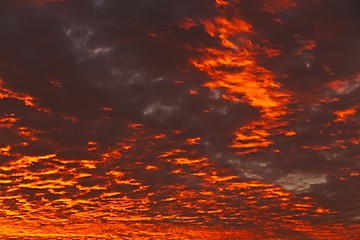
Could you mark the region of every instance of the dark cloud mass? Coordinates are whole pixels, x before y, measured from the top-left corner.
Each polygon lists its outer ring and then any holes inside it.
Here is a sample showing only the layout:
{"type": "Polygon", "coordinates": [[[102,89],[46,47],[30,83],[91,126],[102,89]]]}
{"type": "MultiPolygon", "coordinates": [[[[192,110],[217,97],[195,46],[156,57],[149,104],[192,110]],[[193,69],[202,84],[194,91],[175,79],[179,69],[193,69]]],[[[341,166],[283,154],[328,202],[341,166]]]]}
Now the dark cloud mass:
{"type": "Polygon", "coordinates": [[[4,0],[0,2],[0,194],[0,237],[15,239],[286,239],[355,239],[359,235],[360,205],[360,62],[359,1],[320,0],[308,1],[286,0],[138,0],[134,1],[96,0],[4,0]]]}

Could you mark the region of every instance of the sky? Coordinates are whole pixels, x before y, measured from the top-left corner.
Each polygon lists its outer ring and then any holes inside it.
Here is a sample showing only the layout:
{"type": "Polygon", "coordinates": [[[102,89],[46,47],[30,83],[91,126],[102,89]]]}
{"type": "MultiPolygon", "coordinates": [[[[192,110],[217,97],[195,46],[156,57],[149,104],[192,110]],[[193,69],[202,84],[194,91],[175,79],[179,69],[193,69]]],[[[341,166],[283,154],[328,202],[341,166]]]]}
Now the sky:
{"type": "Polygon", "coordinates": [[[5,239],[353,239],[360,236],[360,23],[359,0],[1,0],[0,8],[0,236],[5,239]]]}

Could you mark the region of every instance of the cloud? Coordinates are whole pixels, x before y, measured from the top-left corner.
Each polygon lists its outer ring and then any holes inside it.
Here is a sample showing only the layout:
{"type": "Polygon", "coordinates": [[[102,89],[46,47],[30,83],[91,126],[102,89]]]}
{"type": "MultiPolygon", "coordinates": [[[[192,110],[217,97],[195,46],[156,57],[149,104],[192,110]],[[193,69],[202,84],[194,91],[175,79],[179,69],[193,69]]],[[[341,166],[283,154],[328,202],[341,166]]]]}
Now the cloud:
{"type": "Polygon", "coordinates": [[[39,224],[46,224],[46,220],[81,223],[85,216],[95,222],[127,222],[172,224],[179,223],[221,226],[241,226],[253,233],[255,228],[264,230],[267,236],[316,238],[317,222],[323,227],[319,234],[353,234],[343,226],[358,222],[357,188],[359,177],[359,66],[358,1],[315,0],[310,2],[283,0],[241,1],[182,0],[96,1],[7,1],[0,2],[0,162],[1,202],[6,208],[1,213],[2,221],[17,216],[29,219],[34,216],[39,224]],[[332,225],[340,222],[340,231],[332,225]]]}

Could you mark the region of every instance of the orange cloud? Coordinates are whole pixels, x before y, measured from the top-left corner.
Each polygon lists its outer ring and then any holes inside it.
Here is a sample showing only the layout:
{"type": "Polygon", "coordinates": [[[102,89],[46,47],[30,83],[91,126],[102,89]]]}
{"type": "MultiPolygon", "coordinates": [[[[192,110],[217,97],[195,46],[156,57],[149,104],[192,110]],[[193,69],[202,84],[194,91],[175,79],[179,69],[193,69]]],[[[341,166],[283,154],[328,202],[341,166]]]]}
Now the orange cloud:
{"type": "Polygon", "coordinates": [[[224,6],[229,5],[229,2],[225,0],[216,0],[217,7],[218,6],[224,6]]]}
{"type": "Polygon", "coordinates": [[[204,56],[199,59],[190,59],[190,62],[198,69],[208,74],[210,79],[203,85],[212,89],[226,89],[226,93],[222,95],[224,99],[236,102],[240,102],[244,101],[256,108],[262,113],[261,120],[253,122],[234,131],[235,138],[231,147],[241,149],[247,149],[246,152],[250,152],[257,151],[257,149],[266,147],[272,144],[272,141],[267,138],[273,134],[272,129],[286,125],[286,121],[281,118],[287,114],[287,105],[291,100],[291,94],[287,91],[282,89],[281,84],[275,80],[274,74],[257,63],[256,56],[260,54],[267,56],[275,54],[274,56],[278,55],[278,50],[259,46],[254,44],[245,37],[236,37],[240,33],[249,33],[253,34],[254,30],[250,24],[236,17],[230,18],[223,16],[219,16],[212,20],[203,21],[204,27],[210,36],[220,38],[223,46],[231,49],[206,48],[197,50],[204,56]],[[232,69],[232,71],[227,71],[227,69],[232,69]]]}
{"type": "Polygon", "coordinates": [[[305,52],[307,52],[311,51],[317,47],[317,45],[315,41],[311,40],[307,40],[305,41],[301,41],[302,47],[298,49],[295,53],[296,56],[300,56],[301,55],[305,52]]]}
{"type": "Polygon", "coordinates": [[[353,107],[348,109],[336,111],[334,113],[336,116],[337,118],[333,121],[336,122],[343,122],[345,123],[349,121],[353,115],[355,115],[357,111],[356,108],[357,107],[353,107]]]}
{"type": "Polygon", "coordinates": [[[198,24],[194,22],[195,21],[189,18],[184,18],[182,22],[179,23],[179,27],[186,29],[189,29],[198,25],[198,24]]]}

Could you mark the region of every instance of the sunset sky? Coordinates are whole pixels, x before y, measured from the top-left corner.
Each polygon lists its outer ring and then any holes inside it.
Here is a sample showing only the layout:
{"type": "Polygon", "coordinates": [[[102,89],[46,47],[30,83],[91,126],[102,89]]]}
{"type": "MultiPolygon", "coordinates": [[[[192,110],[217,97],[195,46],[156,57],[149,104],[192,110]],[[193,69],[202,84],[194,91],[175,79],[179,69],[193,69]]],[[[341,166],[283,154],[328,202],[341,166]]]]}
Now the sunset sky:
{"type": "Polygon", "coordinates": [[[360,0],[0,0],[0,239],[251,239],[315,239],[360,239],[360,0]]]}

